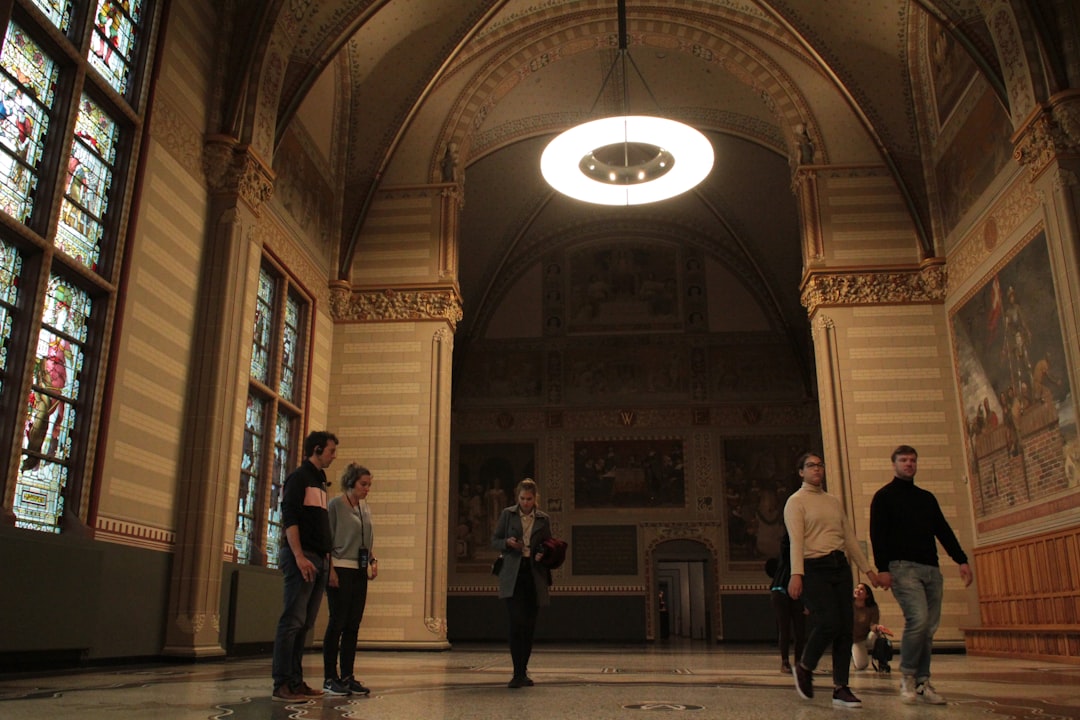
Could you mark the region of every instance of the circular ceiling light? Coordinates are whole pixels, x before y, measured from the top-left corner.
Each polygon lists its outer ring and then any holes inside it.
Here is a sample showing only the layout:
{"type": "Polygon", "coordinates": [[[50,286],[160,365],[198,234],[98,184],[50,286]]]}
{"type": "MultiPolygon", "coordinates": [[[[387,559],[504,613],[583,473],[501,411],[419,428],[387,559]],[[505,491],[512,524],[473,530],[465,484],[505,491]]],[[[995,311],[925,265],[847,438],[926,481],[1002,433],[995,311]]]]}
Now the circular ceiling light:
{"type": "Polygon", "coordinates": [[[541,155],[541,172],[547,182],[558,192],[586,202],[607,205],[634,205],[655,202],[676,196],[696,186],[707,176],[713,165],[714,153],[711,143],[702,133],[682,123],[654,116],[620,116],[591,121],[565,131],[550,142],[541,155]]]}

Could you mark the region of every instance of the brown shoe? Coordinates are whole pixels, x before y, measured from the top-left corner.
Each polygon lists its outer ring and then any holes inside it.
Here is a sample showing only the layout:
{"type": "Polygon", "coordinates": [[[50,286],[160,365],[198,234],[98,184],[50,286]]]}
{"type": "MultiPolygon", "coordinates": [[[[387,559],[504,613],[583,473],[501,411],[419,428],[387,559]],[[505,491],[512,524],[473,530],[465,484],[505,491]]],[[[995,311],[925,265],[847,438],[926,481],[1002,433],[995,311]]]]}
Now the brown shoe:
{"type": "Polygon", "coordinates": [[[322,697],[324,694],[323,690],[310,687],[306,682],[303,682],[298,690],[303,696],[312,698],[317,697],[322,697]]]}
{"type": "Polygon", "coordinates": [[[305,702],[309,699],[303,693],[292,690],[287,683],[273,689],[272,699],[276,701],[289,702],[305,702]]]}

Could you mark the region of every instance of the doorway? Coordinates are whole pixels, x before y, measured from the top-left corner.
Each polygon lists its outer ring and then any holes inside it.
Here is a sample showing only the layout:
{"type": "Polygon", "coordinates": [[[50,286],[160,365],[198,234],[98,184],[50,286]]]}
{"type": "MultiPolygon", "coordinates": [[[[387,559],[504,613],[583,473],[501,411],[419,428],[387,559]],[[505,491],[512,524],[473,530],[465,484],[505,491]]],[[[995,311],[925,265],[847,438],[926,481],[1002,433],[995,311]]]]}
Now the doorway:
{"type": "Polygon", "coordinates": [[[657,631],[655,636],[658,641],[689,640],[706,640],[712,637],[714,593],[715,580],[712,576],[713,557],[707,546],[693,540],[675,540],[657,544],[652,555],[654,566],[653,604],[657,631]]]}

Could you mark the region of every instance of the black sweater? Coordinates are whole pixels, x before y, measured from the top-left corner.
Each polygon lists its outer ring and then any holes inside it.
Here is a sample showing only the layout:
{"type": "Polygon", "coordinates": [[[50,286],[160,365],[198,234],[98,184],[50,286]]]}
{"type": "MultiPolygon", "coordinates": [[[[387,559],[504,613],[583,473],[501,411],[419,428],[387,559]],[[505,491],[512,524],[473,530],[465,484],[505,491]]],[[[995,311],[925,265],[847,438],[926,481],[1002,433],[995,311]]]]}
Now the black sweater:
{"type": "Polygon", "coordinates": [[[870,534],[876,567],[887,572],[889,561],[904,560],[932,566],[939,566],[935,537],[940,541],[944,549],[956,563],[965,564],[968,560],[953,531],[946,520],[934,495],[930,492],[915,485],[913,480],[895,479],[880,489],[872,499],[870,517],[870,534]]]}

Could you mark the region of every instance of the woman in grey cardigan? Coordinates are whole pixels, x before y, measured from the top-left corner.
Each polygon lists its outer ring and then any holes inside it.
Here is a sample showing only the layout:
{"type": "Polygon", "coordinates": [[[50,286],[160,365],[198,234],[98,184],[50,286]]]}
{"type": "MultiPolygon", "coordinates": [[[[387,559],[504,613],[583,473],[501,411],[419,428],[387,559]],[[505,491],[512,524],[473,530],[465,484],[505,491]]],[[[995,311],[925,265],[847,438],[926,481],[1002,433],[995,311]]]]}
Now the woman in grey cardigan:
{"type": "Polygon", "coordinates": [[[538,495],[536,481],[526,478],[515,487],[516,504],[502,510],[493,535],[492,547],[502,553],[504,560],[499,575],[499,597],[506,600],[509,617],[509,642],[513,665],[513,677],[507,686],[513,689],[534,685],[527,672],[539,607],[548,606],[550,601],[548,588],[551,584],[551,571],[540,563],[542,556],[541,543],[552,536],[549,516],[536,507],[538,495]]]}

